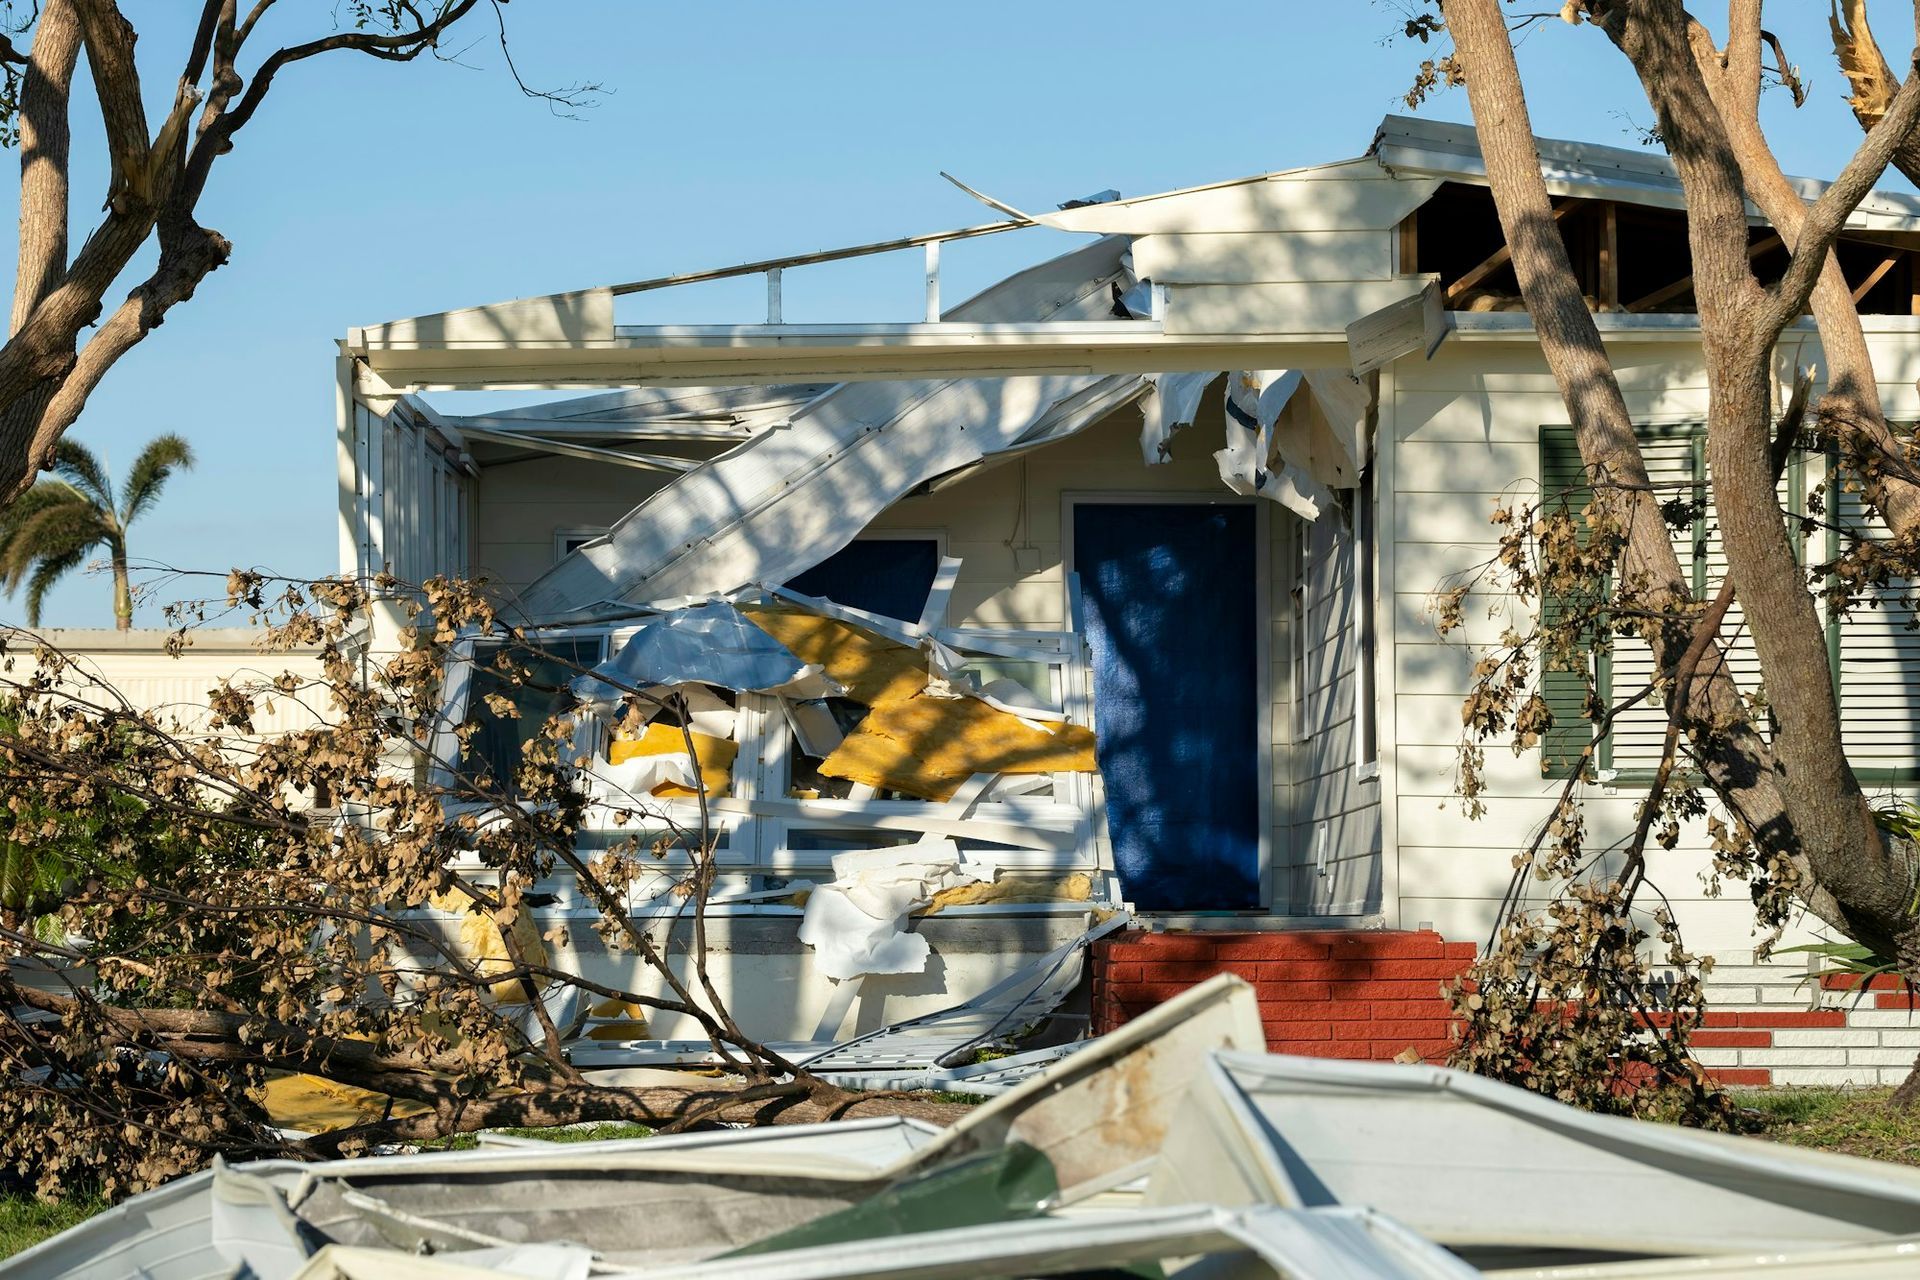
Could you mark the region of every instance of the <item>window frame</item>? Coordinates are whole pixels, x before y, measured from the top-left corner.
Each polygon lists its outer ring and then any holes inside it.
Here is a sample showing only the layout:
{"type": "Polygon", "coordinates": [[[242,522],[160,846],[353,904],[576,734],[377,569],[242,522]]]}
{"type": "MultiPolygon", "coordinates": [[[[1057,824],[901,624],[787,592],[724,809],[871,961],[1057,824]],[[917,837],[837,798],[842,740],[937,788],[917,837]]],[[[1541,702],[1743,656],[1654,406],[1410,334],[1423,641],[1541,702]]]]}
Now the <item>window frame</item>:
{"type": "Polygon", "coordinates": [[[1354,607],[1352,625],[1355,648],[1354,731],[1356,781],[1377,781],[1380,773],[1380,749],[1376,692],[1378,643],[1377,503],[1373,485],[1374,469],[1371,462],[1360,471],[1355,492],[1352,535],[1349,540],[1354,607]]]}
{"type": "MultiPolygon", "coordinates": [[[[1705,457],[1706,423],[1698,414],[1641,418],[1634,421],[1635,437],[1645,440],[1649,433],[1687,431],[1692,453],[1692,485],[1696,502],[1711,499],[1705,457]]],[[[1656,774],[1652,768],[1616,768],[1613,736],[1609,735],[1594,753],[1594,765],[1599,781],[1608,786],[1636,786],[1650,783],[1656,774]]],[[[1696,598],[1704,598],[1709,578],[1708,522],[1713,517],[1709,507],[1702,507],[1689,532],[1693,547],[1688,577],[1696,598]]],[[[1808,460],[1821,459],[1823,480],[1836,475],[1838,454],[1832,449],[1796,450],[1790,455],[1784,480],[1788,493],[1804,496],[1808,487],[1808,460]]],[[[1837,704],[1844,696],[1842,667],[1845,631],[1839,620],[1829,617],[1825,621],[1829,655],[1829,671],[1837,704]]],[[[1920,782],[1920,763],[1908,768],[1855,767],[1855,774],[1869,786],[1899,786],[1920,782]]],[[[1604,700],[1611,700],[1613,670],[1611,645],[1607,651],[1591,656],[1595,692],[1604,700]]],[[[1569,423],[1542,423],[1538,452],[1541,466],[1540,481],[1545,484],[1546,431],[1572,431],[1569,423]]],[[[1805,565],[1808,551],[1807,537],[1797,521],[1789,521],[1789,535],[1798,558],[1805,565]]],[[[1543,756],[1551,744],[1542,739],[1542,777],[1562,779],[1568,777],[1568,765],[1552,765],[1543,756]]],[[[1826,531],[1823,550],[1826,559],[1832,560],[1839,552],[1839,532],[1830,526],[1826,531]]],[[[1591,740],[1592,724],[1583,720],[1591,740]]],[[[1837,507],[1829,512],[1830,520],[1837,517],[1837,507]]],[[[1542,488],[1542,505],[1550,497],[1542,488]]]]}

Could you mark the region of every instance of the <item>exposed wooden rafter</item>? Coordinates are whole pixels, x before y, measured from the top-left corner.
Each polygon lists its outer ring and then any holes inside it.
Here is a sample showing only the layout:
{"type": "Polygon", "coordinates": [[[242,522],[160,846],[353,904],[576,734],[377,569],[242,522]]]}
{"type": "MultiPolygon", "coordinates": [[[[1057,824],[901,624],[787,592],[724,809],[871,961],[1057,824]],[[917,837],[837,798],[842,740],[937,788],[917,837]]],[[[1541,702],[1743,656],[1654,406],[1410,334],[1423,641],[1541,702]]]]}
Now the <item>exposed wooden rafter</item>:
{"type": "Polygon", "coordinates": [[[1852,301],[1857,304],[1877,285],[1900,260],[1901,253],[1891,253],[1886,256],[1851,293],[1852,301]]]}
{"type": "Polygon", "coordinates": [[[1617,310],[1620,304],[1619,271],[1618,207],[1613,201],[1605,201],[1601,207],[1600,241],[1598,251],[1598,292],[1597,301],[1603,310],[1617,310]]]}
{"type": "MultiPolygon", "coordinates": [[[[1451,309],[1472,289],[1491,274],[1507,264],[1512,256],[1509,245],[1503,244],[1488,257],[1461,275],[1447,290],[1446,299],[1447,306],[1451,309]]],[[[1552,216],[1557,224],[1578,202],[1563,198],[1555,203],[1552,216]]]]}
{"type": "MultiPolygon", "coordinates": [[[[1691,291],[1693,284],[1693,275],[1689,274],[1628,304],[1627,312],[1644,312],[1691,291]]],[[[1770,234],[1755,242],[1748,249],[1749,261],[1782,244],[1781,236],[1770,234]]]]}

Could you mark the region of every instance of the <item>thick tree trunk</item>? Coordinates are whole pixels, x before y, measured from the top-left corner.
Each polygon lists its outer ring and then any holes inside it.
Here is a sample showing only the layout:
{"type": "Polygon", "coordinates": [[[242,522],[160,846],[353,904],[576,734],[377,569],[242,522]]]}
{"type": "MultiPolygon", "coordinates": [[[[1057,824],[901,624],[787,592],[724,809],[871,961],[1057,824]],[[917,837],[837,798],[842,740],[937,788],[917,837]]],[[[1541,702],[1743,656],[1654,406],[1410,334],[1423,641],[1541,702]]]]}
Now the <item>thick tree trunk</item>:
{"type": "MultiPolygon", "coordinates": [[[[1827,373],[1827,389],[1815,407],[1815,415],[1838,433],[1852,456],[1861,460],[1866,496],[1897,535],[1920,536],[1920,490],[1901,444],[1887,424],[1859,311],[1836,257],[1830,252],[1810,301],[1827,373]]],[[[1696,21],[1687,25],[1694,60],[1725,127],[1747,194],[1788,245],[1800,242],[1808,206],[1786,179],[1758,121],[1761,37],[1758,0],[1734,5],[1733,24],[1724,53],[1714,47],[1711,35],[1696,21]]]]}
{"type": "MultiPolygon", "coordinates": [[[[1914,872],[1903,852],[1887,846],[1846,756],[1823,626],[1793,551],[1774,487],[1772,468],[1772,356],[1781,328],[1798,309],[1786,295],[1795,271],[1814,254],[1822,275],[1833,269],[1828,243],[1810,243],[1812,217],[1803,207],[1795,220],[1795,264],[1776,290],[1763,289],[1751,271],[1742,165],[1700,68],[1684,11],[1675,6],[1632,0],[1610,7],[1603,28],[1633,63],[1686,192],[1690,248],[1709,392],[1707,447],[1714,501],[1732,580],[1761,664],[1771,711],[1779,727],[1772,740],[1774,785],[1785,802],[1782,827],[1769,843],[1796,856],[1841,910],[1835,923],[1851,936],[1895,955],[1909,944],[1908,895],[1914,872]]],[[[1859,351],[1865,370],[1852,370],[1871,386],[1871,365],[1859,351]]]]}
{"type": "MultiPolygon", "coordinates": [[[[1627,537],[1622,574],[1645,584],[1646,602],[1653,607],[1676,606],[1690,600],[1690,591],[1649,481],[1633,425],[1599,331],[1581,293],[1552,212],[1510,39],[1498,0],[1443,0],[1442,10],[1466,75],[1466,84],[1491,189],[1525,303],[1571,419],[1582,458],[1627,537]]],[[[1704,655],[1688,695],[1693,719],[1716,727],[1706,764],[1715,792],[1770,847],[1785,846],[1786,807],[1773,775],[1770,750],[1749,722],[1744,705],[1716,645],[1704,655]]],[[[1670,672],[1692,639],[1689,620],[1677,614],[1671,626],[1650,628],[1647,637],[1661,670],[1670,672]]],[[[1838,904],[1815,891],[1809,905],[1834,924],[1841,920],[1838,904]]]]}
{"type": "Polygon", "coordinates": [[[18,146],[21,158],[21,181],[18,264],[9,333],[18,332],[67,264],[69,207],[70,91],[80,45],[80,26],[70,0],[48,0],[42,8],[20,94],[18,146]]]}

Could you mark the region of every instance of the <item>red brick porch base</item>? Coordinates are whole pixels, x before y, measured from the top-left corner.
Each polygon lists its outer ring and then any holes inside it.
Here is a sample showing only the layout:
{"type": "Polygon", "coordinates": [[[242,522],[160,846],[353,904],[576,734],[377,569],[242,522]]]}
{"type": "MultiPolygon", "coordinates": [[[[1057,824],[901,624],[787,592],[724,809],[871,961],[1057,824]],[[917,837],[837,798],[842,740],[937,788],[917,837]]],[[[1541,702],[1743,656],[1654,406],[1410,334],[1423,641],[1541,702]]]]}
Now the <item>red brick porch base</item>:
{"type": "Polygon", "coordinates": [[[1092,1030],[1101,1034],[1217,973],[1233,973],[1254,986],[1271,1051],[1334,1058],[1389,1060],[1410,1047],[1430,1061],[1443,1061],[1450,1049],[1450,1012],[1441,995],[1441,985],[1464,970],[1477,952],[1473,943],[1450,943],[1430,931],[1180,932],[1124,931],[1092,944],[1092,1030]]]}

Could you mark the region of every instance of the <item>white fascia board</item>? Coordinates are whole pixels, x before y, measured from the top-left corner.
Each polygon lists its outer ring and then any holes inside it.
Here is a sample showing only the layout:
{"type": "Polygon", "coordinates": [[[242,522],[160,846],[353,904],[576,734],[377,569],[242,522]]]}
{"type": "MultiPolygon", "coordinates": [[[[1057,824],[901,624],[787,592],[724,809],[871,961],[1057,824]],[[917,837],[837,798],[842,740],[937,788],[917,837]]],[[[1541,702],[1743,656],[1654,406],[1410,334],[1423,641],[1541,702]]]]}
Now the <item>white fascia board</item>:
{"type": "Polygon", "coordinates": [[[782,384],[799,380],[849,382],[1077,374],[1146,373],[1345,364],[1346,338],[1343,326],[1322,332],[1166,335],[1156,320],[982,325],[944,324],[844,326],[839,334],[810,325],[802,336],[790,326],[683,327],[568,349],[369,350],[361,357],[396,386],[422,391],[782,384]]]}
{"type": "MultiPolygon", "coordinates": [[[[1701,331],[1698,315],[1691,313],[1597,313],[1592,317],[1601,335],[1617,341],[1700,341],[1701,331]]],[[[1449,341],[1537,341],[1531,318],[1523,312],[1485,313],[1452,312],[1453,329],[1449,341]]],[[[1879,315],[1872,314],[1860,316],[1864,333],[1873,336],[1920,338],[1920,316],[1879,315]]],[[[1817,339],[1818,329],[1811,317],[1803,316],[1786,325],[1781,336],[1805,335],[1817,339]]]]}
{"type": "Polygon", "coordinates": [[[412,390],[431,392],[478,390],[591,390],[643,385],[765,384],[787,382],[805,374],[831,376],[837,383],[1062,375],[1139,374],[1248,368],[1338,366],[1348,359],[1345,334],[1161,336],[1138,342],[1096,346],[1063,344],[934,350],[873,347],[797,349],[791,354],[745,350],[684,356],[654,352],[615,358],[591,351],[538,360],[527,357],[450,360],[389,365],[387,372],[412,390]]]}
{"type": "Polygon", "coordinates": [[[577,350],[702,349],[756,347],[779,349],[806,346],[879,345],[965,345],[1073,338],[1078,341],[1126,340],[1161,332],[1159,320],[1112,320],[1078,321],[986,322],[873,322],[826,324],[779,324],[616,326],[610,339],[584,340],[522,339],[509,334],[432,340],[406,335],[391,337],[360,329],[358,342],[348,341],[351,354],[377,355],[388,352],[543,352],[577,350]]]}

